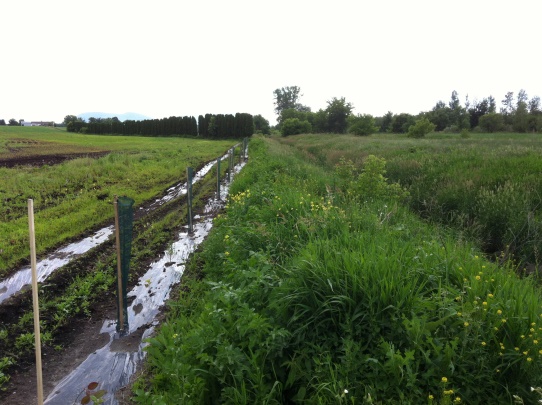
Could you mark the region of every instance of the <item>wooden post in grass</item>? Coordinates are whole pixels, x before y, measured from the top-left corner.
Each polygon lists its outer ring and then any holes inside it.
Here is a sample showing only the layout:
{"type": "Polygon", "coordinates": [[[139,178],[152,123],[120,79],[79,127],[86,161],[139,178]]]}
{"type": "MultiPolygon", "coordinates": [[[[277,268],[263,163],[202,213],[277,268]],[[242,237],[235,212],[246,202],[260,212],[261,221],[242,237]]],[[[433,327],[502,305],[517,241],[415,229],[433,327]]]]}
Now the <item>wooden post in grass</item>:
{"type": "Polygon", "coordinates": [[[117,253],[117,282],[118,296],[119,316],[119,320],[120,330],[123,331],[124,327],[124,312],[122,284],[122,274],[121,259],[120,238],[119,221],[118,202],[118,198],[115,194],[114,200],[115,222],[116,249],[117,253]]]}
{"type": "Polygon", "coordinates": [[[39,309],[37,275],[35,238],[34,217],[33,200],[29,198],[28,203],[29,231],[31,260],[32,282],[32,290],[33,304],[34,322],[35,350],[37,383],[37,401],[38,405],[42,405],[44,400],[43,397],[43,382],[42,373],[41,350],[40,321],[39,323],[39,309]]]}

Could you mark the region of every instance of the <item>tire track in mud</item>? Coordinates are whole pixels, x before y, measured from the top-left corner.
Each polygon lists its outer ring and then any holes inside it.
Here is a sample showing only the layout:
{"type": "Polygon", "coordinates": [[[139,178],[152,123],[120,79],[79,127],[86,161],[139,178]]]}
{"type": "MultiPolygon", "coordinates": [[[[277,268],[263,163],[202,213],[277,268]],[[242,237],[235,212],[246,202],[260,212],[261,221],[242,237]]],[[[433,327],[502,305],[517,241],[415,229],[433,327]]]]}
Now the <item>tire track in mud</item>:
{"type": "MultiPolygon", "coordinates": [[[[113,234],[114,230],[113,225],[108,225],[100,229],[84,239],[76,241],[58,249],[37,263],[38,282],[43,282],[55,271],[100,245],[108,241],[113,234]]],[[[10,276],[0,281],[0,305],[5,301],[31,283],[31,270],[30,266],[24,266],[22,269],[18,270],[10,276]]],[[[165,195],[139,207],[134,213],[134,221],[139,220],[153,212],[169,202],[186,194],[186,183],[181,182],[167,189],[165,195]]],[[[212,168],[216,162],[212,161],[204,165],[198,170],[194,179],[194,184],[200,181],[212,168]]]]}

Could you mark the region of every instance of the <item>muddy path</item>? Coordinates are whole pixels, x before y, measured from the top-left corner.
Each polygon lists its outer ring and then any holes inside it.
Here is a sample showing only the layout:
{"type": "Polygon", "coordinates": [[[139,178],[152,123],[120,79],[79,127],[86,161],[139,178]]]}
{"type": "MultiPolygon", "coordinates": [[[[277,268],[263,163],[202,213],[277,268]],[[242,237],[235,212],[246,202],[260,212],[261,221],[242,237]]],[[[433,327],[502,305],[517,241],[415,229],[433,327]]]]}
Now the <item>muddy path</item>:
{"type": "Polygon", "coordinates": [[[111,152],[108,151],[101,152],[92,152],[72,154],[57,154],[35,155],[28,156],[6,157],[0,158],[0,167],[12,168],[18,166],[33,166],[56,165],[68,160],[85,157],[94,158],[99,158],[105,156],[111,152]]]}
{"type": "MultiPolygon", "coordinates": [[[[110,331],[103,331],[104,322],[116,318],[116,306],[114,286],[110,286],[98,299],[94,299],[87,313],[73,317],[69,322],[55,333],[53,341],[43,347],[43,367],[45,379],[45,391],[49,394],[61,377],[99,348],[104,346],[104,342],[112,343],[110,331]]],[[[134,224],[134,234],[142,236],[134,248],[145,253],[139,254],[131,271],[130,288],[135,288],[149,266],[170,244],[171,239],[182,231],[186,221],[183,219],[177,220],[157,231],[162,235],[156,240],[151,241],[145,233],[157,221],[174,213],[176,218],[180,207],[186,204],[186,196],[178,195],[158,205],[155,200],[138,210],[134,224]]],[[[112,238],[70,262],[51,275],[40,287],[54,294],[62,294],[76,279],[94,271],[94,267],[97,262],[108,262],[113,265],[114,249],[112,238]]],[[[13,355],[17,356],[17,365],[10,370],[11,378],[4,392],[0,392],[0,403],[19,404],[31,403],[35,401],[35,376],[33,351],[20,356],[0,348],[0,357],[13,355]]],[[[22,291],[7,299],[0,307],[0,328],[14,327],[19,320],[30,312],[32,304],[30,291],[22,291]]],[[[209,176],[194,186],[195,199],[194,204],[194,214],[208,215],[204,202],[215,196],[216,179],[209,176]]],[[[128,335],[120,347],[124,347],[123,352],[129,352],[141,344],[130,343],[140,339],[144,334],[139,329],[148,323],[139,326],[128,335]]],[[[42,318],[46,323],[53,314],[45,313],[42,318]]],[[[119,342],[111,347],[118,349],[119,342]]],[[[134,311],[140,308],[136,302],[134,311]]],[[[65,403],[54,401],[49,403],[65,403]]]]}

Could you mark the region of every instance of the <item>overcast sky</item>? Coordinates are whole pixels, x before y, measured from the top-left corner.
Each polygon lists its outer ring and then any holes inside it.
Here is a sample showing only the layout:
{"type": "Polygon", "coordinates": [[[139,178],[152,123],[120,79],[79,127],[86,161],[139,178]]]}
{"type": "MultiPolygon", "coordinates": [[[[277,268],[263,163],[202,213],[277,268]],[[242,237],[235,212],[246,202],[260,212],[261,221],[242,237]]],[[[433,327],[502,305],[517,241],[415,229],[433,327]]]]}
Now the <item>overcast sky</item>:
{"type": "Polygon", "coordinates": [[[456,89],[463,104],[466,94],[472,100],[494,95],[499,106],[506,92],[525,89],[529,97],[542,95],[542,34],[540,1],[431,0],[311,1],[299,0],[247,1],[119,0],[7,0],[2,2],[0,77],[0,119],[51,120],[61,122],[65,115],[96,111],[115,113],[136,112],[155,118],[170,116],[247,112],[262,115],[275,124],[273,90],[287,86],[300,86],[303,96],[300,101],[315,111],[326,106],[332,97],[343,97],[355,107],[354,112],[382,115],[389,111],[415,113],[431,109],[439,99],[448,102],[452,91],[456,89]]]}

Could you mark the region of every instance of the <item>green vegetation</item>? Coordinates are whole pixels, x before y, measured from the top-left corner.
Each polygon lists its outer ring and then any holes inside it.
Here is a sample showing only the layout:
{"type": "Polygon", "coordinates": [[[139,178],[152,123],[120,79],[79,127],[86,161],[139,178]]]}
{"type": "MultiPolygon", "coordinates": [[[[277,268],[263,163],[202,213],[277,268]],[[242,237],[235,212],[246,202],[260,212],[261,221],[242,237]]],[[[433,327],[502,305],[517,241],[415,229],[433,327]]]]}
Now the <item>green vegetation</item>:
{"type": "Polygon", "coordinates": [[[423,138],[428,134],[435,130],[435,124],[431,123],[427,118],[423,118],[416,121],[414,125],[410,126],[408,131],[407,136],[413,138],[423,138]]]}
{"type": "Polygon", "coordinates": [[[369,135],[377,132],[379,130],[375,125],[374,119],[371,115],[367,114],[361,115],[349,115],[348,120],[349,127],[348,128],[348,132],[357,135],[369,135]]]}
{"type": "Polygon", "coordinates": [[[302,121],[297,118],[288,118],[283,121],[281,127],[281,132],[283,136],[293,135],[305,133],[311,133],[311,125],[307,120],[302,121]]]}
{"type": "MultiPolygon", "coordinates": [[[[317,137],[304,136],[295,138],[255,139],[250,144],[251,158],[249,164],[235,180],[226,214],[216,219],[215,226],[202,251],[195,256],[178,303],[172,303],[169,319],[149,342],[147,374],[133,388],[138,404],[201,403],[302,403],[445,404],[454,402],[471,403],[513,403],[515,395],[532,404],[539,398],[531,388],[542,386],[542,298],[532,279],[520,279],[509,262],[499,264],[485,260],[475,245],[456,232],[423,222],[400,203],[409,197],[403,188],[387,180],[382,156],[352,159],[360,149],[377,156],[384,142],[348,136],[335,148],[318,148],[325,160],[347,149],[346,158],[337,157],[337,170],[328,170],[310,162],[317,137]],[[288,146],[299,141],[305,146],[298,149],[288,146]]],[[[386,153],[392,158],[412,153],[406,145],[423,149],[427,139],[417,140],[402,138],[391,141],[386,153]]]]}
{"type": "Polygon", "coordinates": [[[199,116],[198,122],[194,117],[177,117],[173,116],[160,119],[150,119],[138,121],[128,120],[121,122],[117,117],[109,118],[89,118],[88,122],[72,115],[65,116],[64,123],[68,132],[86,134],[137,136],[167,137],[180,136],[197,137],[218,139],[231,138],[240,138],[250,136],[254,133],[254,122],[252,114],[238,113],[234,115],[225,114],[199,116]]]}
{"type": "MultiPolygon", "coordinates": [[[[40,144],[21,144],[33,148],[26,155],[31,154],[36,147],[54,154],[56,150],[74,153],[87,153],[91,151],[110,151],[107,155],[100,158],[80,158],[66,161],[60,164],[51,166],[21,166],[13,168],[0,168],[0,176],[3,180],[0,192],[0,240],[7,241],[0,250],[0,277],[29,257],[28,236],[27,203],[28,198],[34,199],[37,249],[39,254],[91,229],[113,219],[113,195],[126,195],[134,198],[136,207],[147,201],[160,195],[170,186],[185,179],[187,166],[197,167],[217,157],[232,145],[232,141],[217,141],[176,138],[160,138],[101,136],[68,134],[63,130],[35,127],[6,127],[0,127],[0,142],[13,146],[13,139],[36,141],[40,144]]],[[[10,150],[4,149],[0,154],[0,159],[10,157],[10,150]]]]}
{"type": "MultiPolygon", "coordinates": [[[[433,130],[450,133],[459,133],[463,130],[479,132],[492,132],[503,131],[508,132],[531,133],[542,132],[542,112],[539,95],[529,98],[525,90],[521,89],[515,98],[513,92],[508,92],[501,102],[502,106],[498,112],[495,98],[490,96],[481,100],[469,100],[468,95],[462,106],[458,93],[454,90],[451,94],[450,100],[447,104],[440,99],[430,111],[421,112],[416,115],[405,113],[394,114],[390,111],[381,117],[375,117],[375,124],[381,133],[395,133],[399,134],[408,133],[411,127],[422,120],[423,129],[415,127],[415,131],[409,134],[413,137],[422,137],[433,130]],[[427,120],[433,125],[433,129],[423,120],[427,120]]],[[[286,119],[293,118],[310,123],[310,133],[353,133],[357,135],[367,135],[377,132],[370,127],[368,119],[365,123],[359,120],[364,114],[356,116],[352,114],[354,106],[343,98],[335,97],[327,101],[327,107],[316,112],[312,112],[310,107],[300,103],[301,89],[297,86],[290,86],[285,88],[277,89],[273,92],[279,130],[286,119]]]]}
{"type": "Polygon", "coordinates": [[[398,182],[410,192],[410,206],[423,217],[458,229],[470,239],[477,240],[481,249],[489,253],[514,259],[533,270],[542,263],[541,249],[542,241],[542,180],[538,174],[542,171],[542,146],[538,134],[475,134],[467,139],[455,134],[431,134],[421,139],[410,139],[403,136],[381,134],[360,138],[352,136],[314,135],[305,135],[292,138],[282,138],[280,142],[294,145],[312,160],[330,169],[339,163],[341,157],[351,160],[356,168],[360,167],[367,155],[372,154],[387,159],[387,174],[391,181],[398,182]]]}

